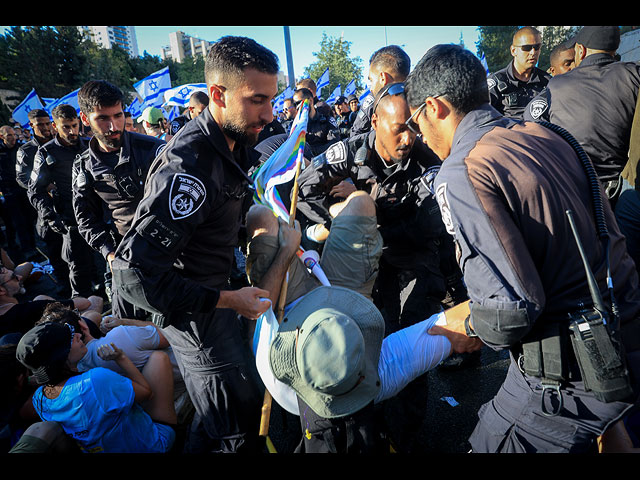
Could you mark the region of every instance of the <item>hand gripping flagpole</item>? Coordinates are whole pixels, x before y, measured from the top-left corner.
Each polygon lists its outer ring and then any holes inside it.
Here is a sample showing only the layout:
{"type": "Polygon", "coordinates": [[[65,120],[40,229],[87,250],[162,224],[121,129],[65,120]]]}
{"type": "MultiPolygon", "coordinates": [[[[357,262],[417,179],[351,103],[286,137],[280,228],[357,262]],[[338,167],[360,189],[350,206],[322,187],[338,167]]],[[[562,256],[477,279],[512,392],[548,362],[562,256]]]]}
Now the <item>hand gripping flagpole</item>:
{"type": "MultiPolygon", "coordinates": [[[[259,433],[262,436],[268,436],[272,399],[269,389],[265,389],[259,433]]],[[[299,158],[292,191],[292,202],[290,207],[289,226],[294,228],[295,224],[295,213],[297,208],[298,188],[298,179],[301,168],[302,158],[299,158]]],[[[278,324],[281,324],[284,316],[284,308],[286,304],[286,300],[288,285],[289,270],[286,275],[283,281],[280,292],[277,310],[277,318],[278,324]]]]}
{"type": "MultiPolygon", "coordinates": [[[[291,196],[291,202],[288,223],[290,227],[294,228],[298,197],[298,180],[303,161],[304,141],[298,147],[296,163],[296,168],[291,196]]],[[[272,397],[269,391],[265,387],[265,391],[261,413],[261,418],[259,432],[260,436],[267,437],[269,428],[270,417],[272,402],[272,397]]],[[[277,309],[277,320],[279,325],[282,321],[284,316],[284,308],[286,304],[289,270],[288,270],[281,287],[277,309]]],[[[306,115],[308,111],[308,104],[306,100],[301,108],[300,115],[304,111],[306,115]]],[[[295,131],[295,124],[291,131],[295,131]]],[[[306,124],[304,130],[306,134],[306,124]]]]}

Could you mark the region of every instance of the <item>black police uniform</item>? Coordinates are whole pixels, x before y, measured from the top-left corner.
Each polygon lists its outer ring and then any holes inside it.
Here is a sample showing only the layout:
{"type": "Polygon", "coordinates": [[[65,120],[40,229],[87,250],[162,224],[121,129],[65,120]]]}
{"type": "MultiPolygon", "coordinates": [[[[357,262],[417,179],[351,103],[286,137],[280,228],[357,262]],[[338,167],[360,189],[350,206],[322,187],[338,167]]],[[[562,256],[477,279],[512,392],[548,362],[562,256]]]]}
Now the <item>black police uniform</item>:
{"type": "MultiPolygon", "coordinates": [[[[62,244],[62,236],[50,229],[46,221],[42,219],[39,213],[29,202],[28,216],[35,221],[35,229],[37,234],[43,241],[46,254],[53,269],[53,274],[58,285],[58,294],[63,297],[69,297],[71,294],[71,289],[69,281],[69,271],[67,263],[61,258],[62,244]]],[[[21,145],[16,155],[16,182],[27,192],[29,181],[33,167],[34,158],[41,145],[35,136],[31,140],[21,145]]]]}
{"type": "Polygon", "coordinates": [[[489,88],[490,100],[492,106],[505,116],[513,118],[522,118],[524,110],[532,99],[544,89],[552,77],[541,69],[533,66],[533,71],[528,81],[522,81],[516,78],[513,73],[513,60],[506,67],[488,76],[487,83],[489,88]]]}
{"type": "Polygon", "coordinates": [[[530,102],[523,117],[528,121],[544,120],[558,125],[569,131],[590,157],[600,181],[604,184],[607,196],[614,201],[619,190],[619,177],[628,160],[629,142],[630,134],[640,83],[640,66],[634,62],[620,62],[610,55],[603,53],[596,53],[585,57],[578,67],[562,75],[553,77],[544,91],[530,102]]]}
{"type": "Polygon", "coordinates": [[[350,133],[351,137],[357,136],[370,131],[371,129],[371,119],[373,107],[375,100],[375,96],[371,93],[365,97],[357,113],[352,125],[350,133]]]}
{"type": "Polygon", "coordinates": [[[41,217],[53,231],[61,235],[63,242],[61,255],[63,260],[67,263],[69,270],[69,278],[73,296],[79,295],[87,298],[94,293],[92,284],[97,278],[97,271],[94,259],[93,251],[84,239],[79,233],[72,205],[72,170],[74,159],[86,149],[86,144],[80,138],[77,145],[69,146],[62,145],[57,135],[50,141],[44,144],[36,153],[28,187],[28,193],[31,203],[38,211],[41,217]],[[50,193],[49,190],[51,184],[55,187],[50,193]]]}
{"type": "MultiPolygon", "coordinates": [[[[118,244],[131,225],[137,206],[143,195],[145,179],[151,163],[166,143],[158,138],[133,132],[124,131],[122,146],[118,151],[110,153],[101,152],[96,138],[91,139],[88,148],[75,160],[72,173],[73,207],[79,232],[89,245],[106,259],[109,253],[115,252],[118,244]]],[[[146,312],[137,310],[126,303],[112,297],[112,306],[114,315],[124,318],[146,318],[146,312]]],[[[107,268],[105,281],[110,287],[111,275],[107,268]]]]}
{"type": "Polygon", "coordinates": [[[313,155],[318,155],[325,151],[331,144],[338,142],[341,138],[340,131],[332,117],[328,117],[316,111],[316,115],[308,120],[305,138],[306,143],[309,147],[313,155]]]}
{"type": "Polygon", "coordinates": [[[215,308],[222,290],[227,288],[250,180],[246,173],[248,158],[247,149],[239,145],[233,152],[229,151],[225,137],[207,109],[179,131],[153,163],[146,180],[144,196],[139,204],[131,227],[118,247],[112,266],[114,290],[126,300],[155,314],[154,320],[163,330],[173,349],[195,410],[195,415],[185,448],[186,452],[254,451],[261,443],[258,432],[262,394],[253,377],[237,315],[232,309],[215,308]]]}
{"type": "Polygon", "coordinates": [[[2,195],[2,200],[0,204],[0,212],[5,225],[7,240],[7,246],[11,255],[16,260],[20,259],[24,260],[35,255],[35,232],[33,227],[34,211],[31,206],[25,190],[17,183],[16,172],[17,155],[20,145],[17,144],[10,148],[4,144],[0,147],[0,191],[2,195]],[[20,244],[19,250],[15,243],[16,237],[20,244]]]}

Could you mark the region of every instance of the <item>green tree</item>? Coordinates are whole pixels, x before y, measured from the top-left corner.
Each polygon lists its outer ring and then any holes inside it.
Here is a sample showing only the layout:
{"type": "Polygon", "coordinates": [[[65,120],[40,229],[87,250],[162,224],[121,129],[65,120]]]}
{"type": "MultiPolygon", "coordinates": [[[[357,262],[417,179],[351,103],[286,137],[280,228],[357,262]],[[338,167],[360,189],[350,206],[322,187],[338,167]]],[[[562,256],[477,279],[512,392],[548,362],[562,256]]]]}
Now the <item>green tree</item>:
{"type": "Polygon", "coordinates": [[[317,61],[306,67],[302,78],[310,78],[317,81],[324,71],[329,67],[330,79],[330,84],[322,89],[321,94],[324,98],[328,97],[338,85],[341,85],[341,89],[343,93],[345,88],[351,80],[356,79],[356,91],[362,90],[362,87],[360,79],[362,75],[362,59],[358,56],[351,58],[350,54],[351,42],[346,41],[342,38],[328,37],[326,33],[323,33],[319,51],[313,53],[317,61]]]}
{"type": "Polygon", "coordinates": [[[516,26],[479,26],[479,39],[476,44],[480,58],[484,53],[490,73],[501,69],[511,61],[510,47],[513,36],[520,27],[516,26]]]}
{"type": "Polygon", "coordinates": [[[550,54],[554,47],[568,39],[577,33],[579,27],[565,26],[546,26],[543,28],[538,27],[542,33],[542,45],[539,59],[537,67],[545,71],[550,67],[550,54]]]}

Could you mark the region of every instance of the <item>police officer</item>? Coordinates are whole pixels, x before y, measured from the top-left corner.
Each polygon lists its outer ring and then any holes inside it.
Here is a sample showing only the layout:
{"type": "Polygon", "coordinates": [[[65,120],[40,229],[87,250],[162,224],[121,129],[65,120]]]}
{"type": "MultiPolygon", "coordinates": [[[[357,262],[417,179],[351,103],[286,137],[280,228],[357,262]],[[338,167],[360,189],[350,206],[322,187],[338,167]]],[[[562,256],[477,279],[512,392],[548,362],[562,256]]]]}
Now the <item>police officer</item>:
{"type": "Polygon", "coordinates": [[[341,139],[349,138],[352,125],[351,122],[351,117],[350,115],[351,111],[346,97],[340,96],[336,101],[334,105],[336,119],[336,123],[340,131],[341,139]]]}
{"type": "Polygon", "coordinates": [[[351,129],[350,136],[356,136],[370,131],[371,127],[371,120],[373,105],[375,97],[382,87],[390,83],[395,83],[404,82],[410,71],[411,63],[409,57],[400,46],[390,45],[382,48],[373,53],[369,61],[369,67],[368,80],[370,87],[370,94],[363,99],[351,129]]]}
{"type": "MultiPolygon", "coordinates": [[[[99,80],[86,82],[77,94],[81,111],[80,115],[81,121],[95,132],[86,149],[74,162],[72,174],[73,207],[80,234],[91,247],[103,256],[108,266],[114,257],[117,245],[130,227],[137,206],[143,195],[145,179],[151,163],[166,142],[155,137],[126,130],[123,108],[123,94],[119,88],[106,81],[99,80]]],[[[134,308],[127,303],[112,297],[112,307],[115,315],[124,318],[146,318],[146,312],[134,308]]],[[[110,268],[106,268],[106,288],[111,284],[110,268]]]]}
{"type": "Polygon", "coordinates": [[[42,218],[54,232],[62,236],[63,240],[62,257],[68,265],[72,296],[90,297],[93,293],[93,284],[97,275],[93,252],[79,232],[72,205],[72,169],[75,158],[86,149],[86,145],[79,135],[79,121],[75,107],[63,103],[52,110],[53,123],[56,133],[55,137],[40,148],[36,154],[28,188],[29,199],[34,207],[39,211],[42,218]]]}
{"type": "Polygon", "coordinates": [[[12,127],[5,125],[0,128],[0,137],[2,141],[0,145],[0,191],[2,196],[0,206],[0,210],[5,226],[7,238],[7,247],[10,251],[11,256],[21,261],[34,259],[37,254],[35,250],[35,233],[32,220],[33,215],[28,215],[33,212],[25,190],[16,182],[16,159],[19,148],[16,132],[12,127]],[[16,237],[20,244],[19,250],[15,244],[16,237]]]}
{"type": "Polygon", "coordinates": [[[523,27],[514,34],[510,49],[513,60],[504,68],[490,75],[487,83],[490,93],[491,105],[505,116],[515,118],[522,118],[523,112],[530,101],[545,88],[551,76],[536,66],[539,58],[541,46],[541,36],[539,31],[532,27],[523,27]]]}
{"type": "MultiPolygon", "coordinates": [[[[16,156],[16,181],[26,192],[33,167],[34,159],[38,149],[53,138],[53,129],[49,114],[43,109],[33,109],[28,114],[29,124],[34,134],[29,140],[19,147],[16,156]]],[[[40,217],[39,212],[29,203],[30,208],[26,211],[26,215],[34,221],[36,233],[43,241],[46,254],[53,269],[53,273],[57,286],[57,294],[62,298],[69,298],[71,294],[68,266],[61,256],[62,246],[62,237],[48,227],[48,223],[40,217]]]]}
{"type": "Polygon", "coordinates": [[[250,179],[246,173],[248,154],[246,146],[255,143],[262,128],[273,120],[271,103],[277,92],[278,59],[272,52],[250,39],[242,37],[223,37],[211,47],[205,62],[205,76],[210,100],[208,108],[182,128],[152,164],[145,186],[145,191],[130,228],[119,245],[112,265],[114,289],[128,301],[156,314],[154,318],[171,344],[196,411],[185,448],[187,452],[233,452],[261,450],[264,441],[257,437],[263,393],[253,379],[237,315],[256,320],[269,306],[268,291],[252,287],[228,291],[227,286],[236,248],[250,179]]]}
{"type": "Polygon", "coordinates": [[[571,139],[555,127],[505,118],[488,104],[485,70],[476,56],[457,45],[438,45],[427,52],[407,79],[407,99],[413,113],[410,121],[416,123],[430,147],[444,161],[435,181],[436,194],[447,230],[454,236],[470,299],[470,315],[463,330],[495,349],[509,349],[511,359],[506,378],[496,396],[479,410],[480,420],[469,441],[476,452],[585,452],[593,450],[596,438],[622,417],[636,401],[640,346],[640,294],[637,276],[607,201],[600,196],[600,188],[590,180],[591,162],[571,139]],[[580,251],[584,252],[595,282],[592,294],[580,251]],[[577,246],[569,218],[573,218],[582,249],[577,246]],[[592,340],[592,355],[585,355],[584,343],[592,340]],[[448,71],[448,75],[429,75],[433,71],[448,71]]]}
{"type": "Polygon", "coordinates": [[[615,54],[620,42],[620,28],[615,26],[586,26],[573,38],[575,57],[575,68],[568,73],[553,78],[545,92],[531,101],[525,114],[525,120],[543,120],[559,125],[571,133],[591,158],[598,178],[604,185],[608,197],[614,204],[622,187],[620,175],[628,160],[630,131],[640,82],[640,67],[637,63],[616,61],[615,54]]]}
{"type": "Polygon", "coordinates": [[[311,91],[305,88],[301,88],[294,92],[293,99],[296,109],[305,100],[309,100],[309,116],[305,140],[308,145],[313,155],[318,155],[325,151],[330,145],[340,140],[340,131],[333,118],[322,114],[316,109],[313,94],[311,91]]]}
{"type": "MultiPolygon", "coordinates": [[[[331,227],[331,205],[333,201],[341,201],[356,189],[368,192],[375,201],[378,226],[383,242],[383,249],[373,294],[374,302],[383,314],[386,335],[420,321],[441,310],[441,302],[447,293],[447,280],[460,283],[461,274],[456,264],[452,265],[454,272],[442,271],[442,254],[446,243],[452,244],[451,237],[445,232],[436,200],[432,193],[430,186],[440,166],[440,161],[422,141],[416,141],[416,134],[405,125],[410,110],[404,99],[404,83],[393,83],[382,87],[375,100],[372,116],[372,131],[331,146],[325,153],[313,159],[310,166],[304,169],[299,178],[300,194],[298,209],[312,225],[304,229],[313,239],[323,241],[331,227]]],[[[424,376],[415,380],[395,398],[385,403],[390,429],[396,450],[407,453],[412,451],[416,431],[424,414],[421,407],[426,399],[428,379],[424,376]]]]}

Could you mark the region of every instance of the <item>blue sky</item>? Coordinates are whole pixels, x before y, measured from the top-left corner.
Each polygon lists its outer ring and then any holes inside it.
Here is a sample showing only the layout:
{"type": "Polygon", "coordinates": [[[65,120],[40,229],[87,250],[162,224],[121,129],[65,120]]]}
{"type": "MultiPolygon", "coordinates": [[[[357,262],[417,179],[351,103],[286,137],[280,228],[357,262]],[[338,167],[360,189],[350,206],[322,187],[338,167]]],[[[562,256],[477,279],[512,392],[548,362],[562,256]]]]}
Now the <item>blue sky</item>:
{"type": "MultiPolygon", "coordinates": [[[[301,78],[305,68],[317,60],[313,53],[319,51],[323,33],[330,37],[338,37],[343,36],[344,40],[351,43],[351,57],[361,57],[363,73],[366,79],[369,56],[378,49],[384,46],[393,44],[402,46],[411,58],[413,67],[429,48],[440,43],[459,43],[461,36],[466,47],[476,54],[477,26],[290,26],[290,34],[295,78],[301,78]]],[[[283,26],[233,26],[225,27],[203,26],[136,26],[137,43],[141,55],[146,51],[152,55],[160,55],[161,47],[169,45],[169,33],[179,30],[189,35],[212,42],[225,35],[239,35],[251,37],[271,50],[279,57],[282,71],[288,73],[287,68],[283,26]]]]}

